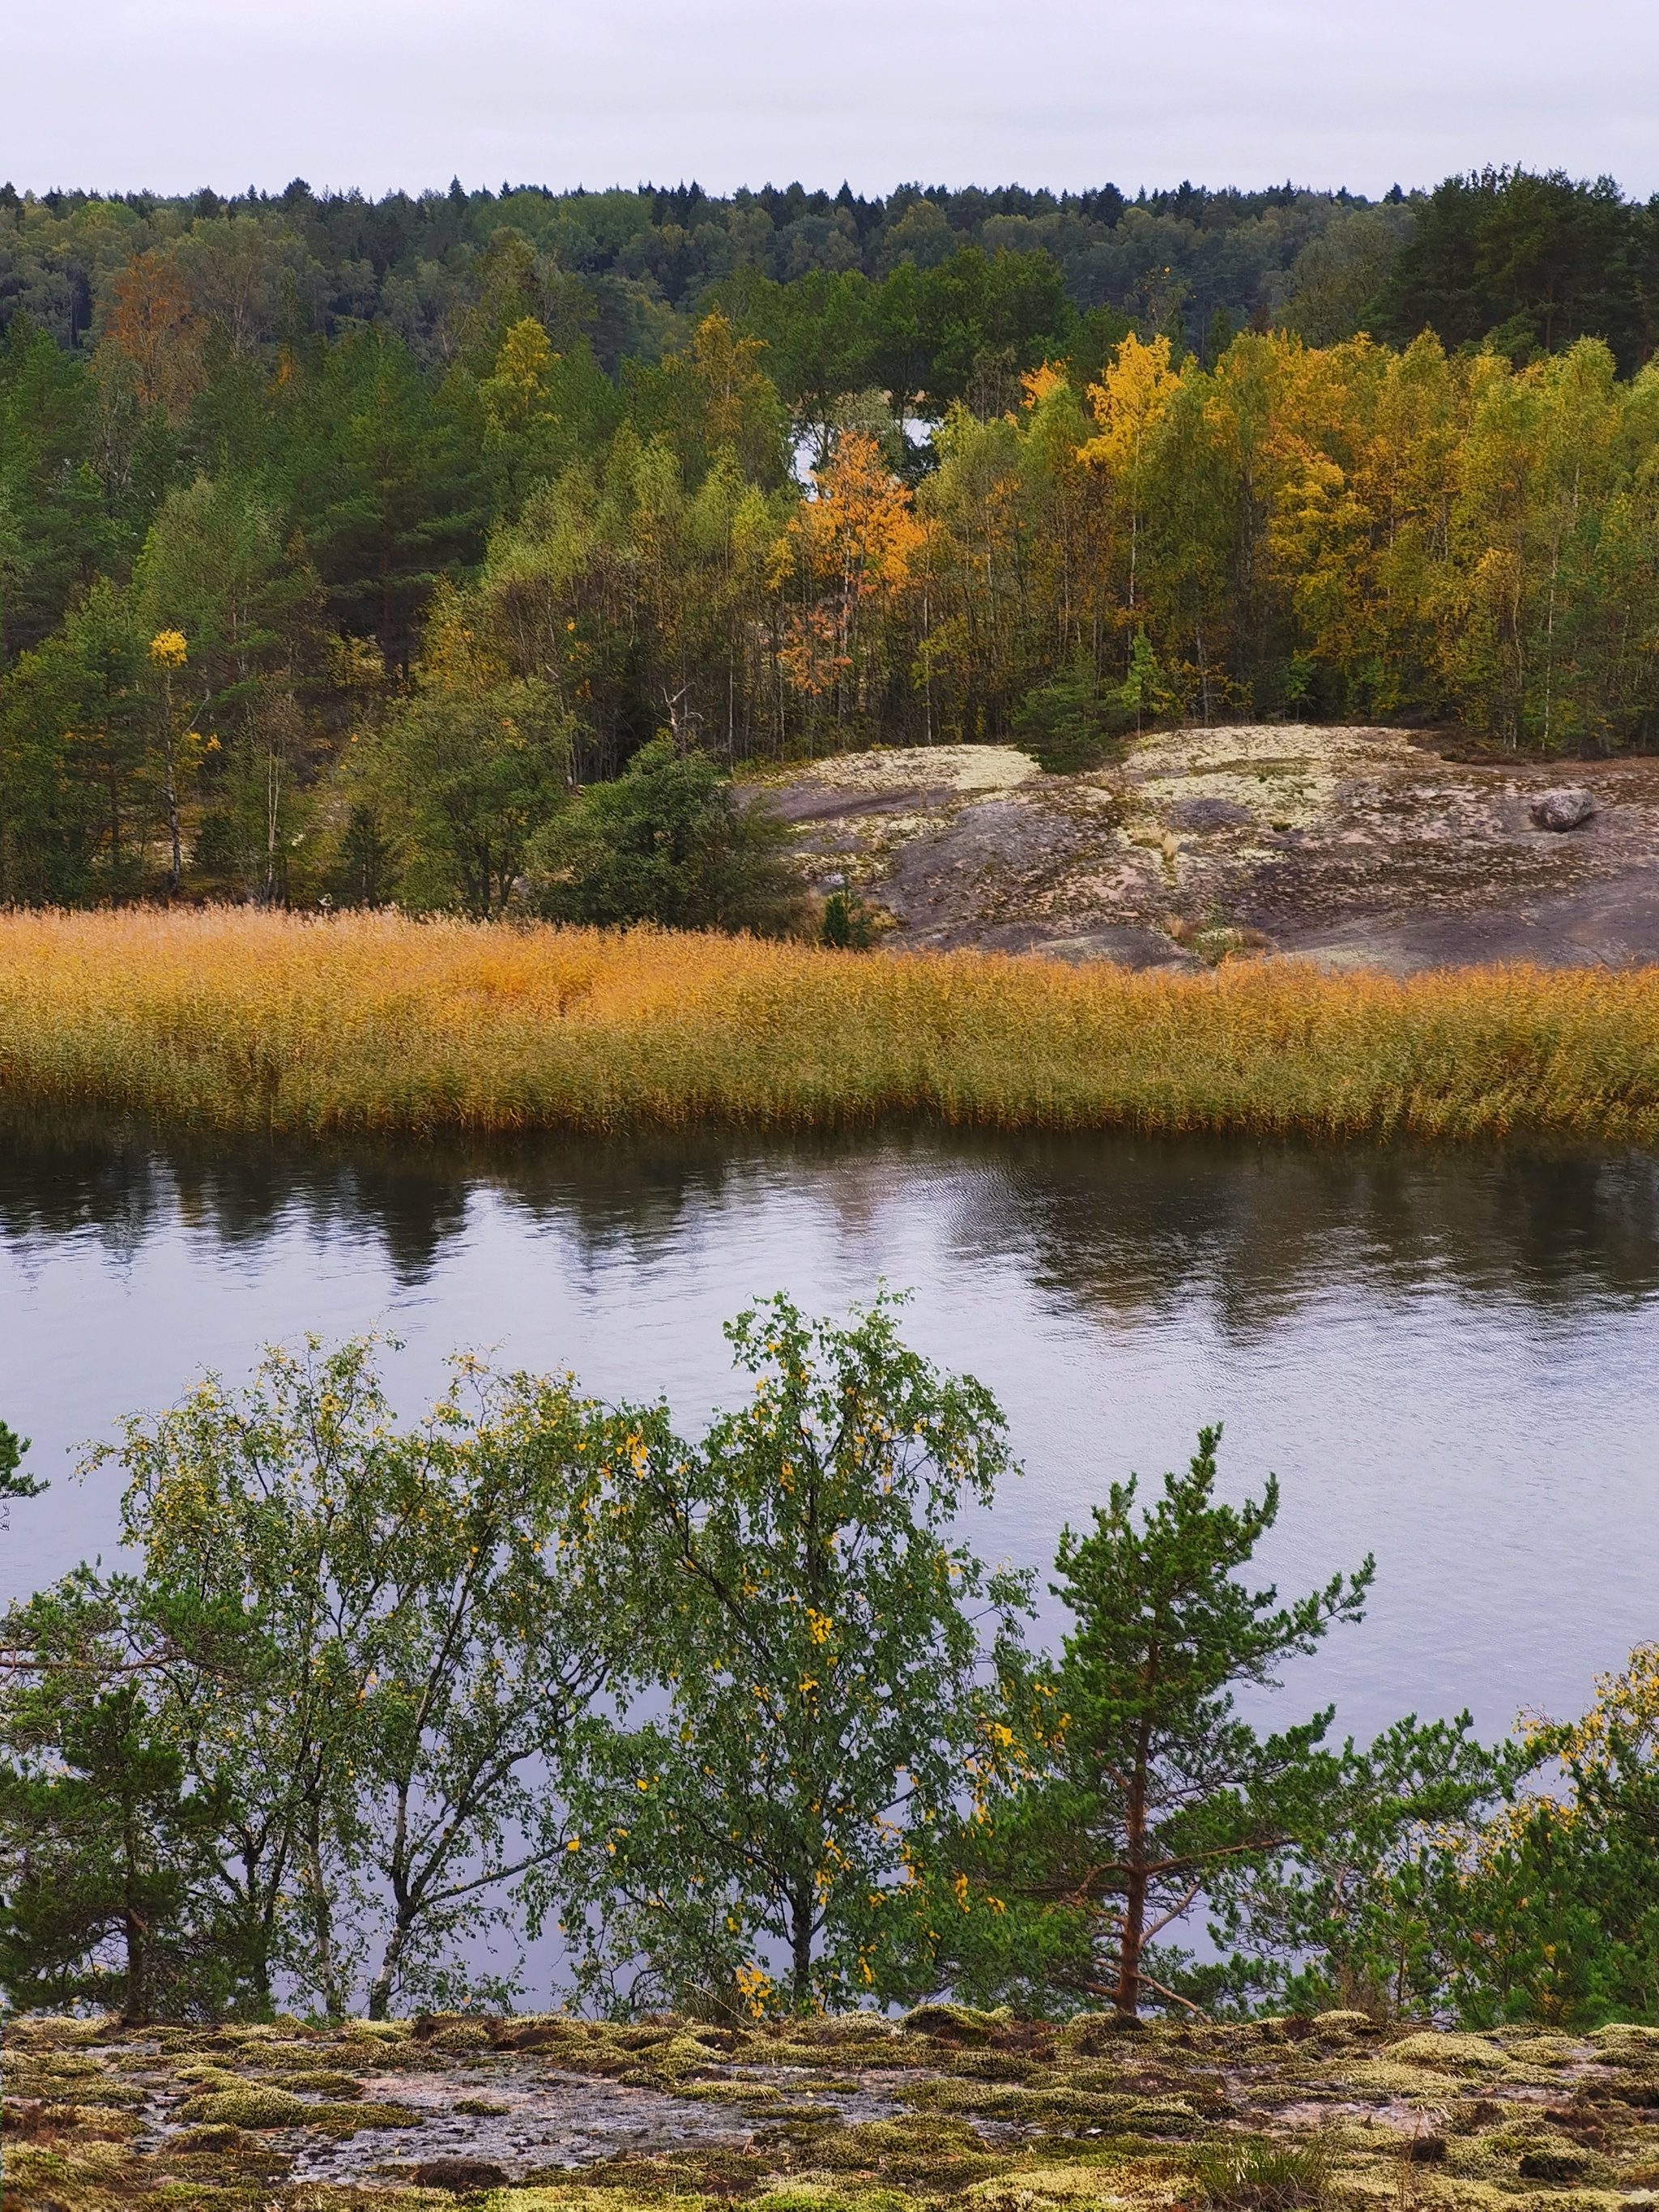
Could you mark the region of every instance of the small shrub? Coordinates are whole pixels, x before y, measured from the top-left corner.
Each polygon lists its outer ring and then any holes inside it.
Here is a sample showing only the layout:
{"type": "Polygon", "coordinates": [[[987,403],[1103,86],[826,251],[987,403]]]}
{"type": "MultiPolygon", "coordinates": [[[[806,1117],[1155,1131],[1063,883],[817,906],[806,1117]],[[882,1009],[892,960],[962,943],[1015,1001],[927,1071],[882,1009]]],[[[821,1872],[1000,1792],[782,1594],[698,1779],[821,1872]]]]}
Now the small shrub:
{"type": "Polygon", "coordinates": [[[874,941],[875,924],[871,910],[856,894],[836,889],[826,897],[820,933],[822,945],[831,949],[868,950],[874,941]]]}
{"type": "Polygon", "coordinates": [[[763,798],[743,800],[715,763],[698,752],[678,753],[671,739],[660,738],[643,747],[616,781],[590,786],[542,829],[532,842],[527,869],[531,903],[550,921],[610,926],[650,922],[676,927],[781,934],[797,926],[803,904],[799,876],[787,852],[788,831],[763,798]]]}

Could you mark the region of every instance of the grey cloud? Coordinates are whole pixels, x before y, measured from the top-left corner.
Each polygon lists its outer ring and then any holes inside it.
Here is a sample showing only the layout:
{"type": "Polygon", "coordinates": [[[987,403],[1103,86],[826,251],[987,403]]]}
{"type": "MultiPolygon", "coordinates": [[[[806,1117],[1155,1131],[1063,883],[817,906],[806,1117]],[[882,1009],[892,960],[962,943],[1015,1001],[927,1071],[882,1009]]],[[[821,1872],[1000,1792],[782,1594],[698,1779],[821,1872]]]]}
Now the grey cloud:
{"type": "Polygon", "coordinates": [[[22,186],[278,187],[298,172],[319,186],[408,187],[526,179],[562,185],[697,178],[711,191],[770,179],[884,191],[901,179],[1050,184],[1296,181],[1376,191],[1492,161],[1615,174],[1629,191],[1659,189],[1652,112],[1659,70],[1659,12],[1634,0],[1593,0],[1570,11],[1544,0],[1071,0],[1018,9],[983,0],[841,0],[831,9],[768,0],[698,0],[672,7],[633,0],[496,0],[461,9],[422,0],[260,0],[237,7],[94,0],[71,12],[38,8],[9,30],[9,65],[0,89],[0,169],[22,186]]]}

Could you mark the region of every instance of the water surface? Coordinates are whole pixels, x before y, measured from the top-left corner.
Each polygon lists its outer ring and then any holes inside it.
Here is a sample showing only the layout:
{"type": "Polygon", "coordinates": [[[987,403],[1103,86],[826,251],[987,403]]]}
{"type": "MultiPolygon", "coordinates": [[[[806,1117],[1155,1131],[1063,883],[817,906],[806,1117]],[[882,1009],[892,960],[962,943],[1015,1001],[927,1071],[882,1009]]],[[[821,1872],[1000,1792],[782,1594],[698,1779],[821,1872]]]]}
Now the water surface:
{"type": "Polygon", "coordinates": [[[485,1349],[509,1364],[574,1370],[605,1396],[666,1391],[685,1427],[734,1390],[719,1324],[754,1295],[785,1287],[810,1309],[839,1310],[883,1280],[914,1291],[907,1330],[931,1357],[976,1373],[1001,1399],[1025,1473],[973,1527],[986,1553],[1046,1568],[1056,1534],[1132,1468],[1152,1476],[1188,1452],[1200,1422],[1224,1419],[1224,1481],[1235,1495],[1276,1468],[1285,1501],[1267,1565],[1288,1589],[1377,1554],[1378,1590],[1365,1626],[1342,1632],[1290,1685],[1298,1701],[1335,1697],[1340,1725],[1366,1732],[1405,1711],[1472,1710],[1488,1731],[1504,1729],[1521,1705],[1578,1710],[1599,1671],[1659,1631],[1659,1170],[1653,1158],[1334,1152],[1107,1138],[998,1139],[925,1135],[750,1146],[720,1138],[608,1144],[544,1140],[503,1149],[219,1150],[95,1124],[0,1133],[0,1413],[35,1439],[29,1463],[52,1490],[13,1510],[0,1560],[6,1595],[31,1588],[114,1541],[118,1474],[73,1479],[74,1451],[125,1411],[167,1403],[205,1366],[241,1379],[264,1343],[382,1328],[404,1340],[390,1367],[395,1397],[411,1413],[431,1399],[450,1349],[485,1349]]]}

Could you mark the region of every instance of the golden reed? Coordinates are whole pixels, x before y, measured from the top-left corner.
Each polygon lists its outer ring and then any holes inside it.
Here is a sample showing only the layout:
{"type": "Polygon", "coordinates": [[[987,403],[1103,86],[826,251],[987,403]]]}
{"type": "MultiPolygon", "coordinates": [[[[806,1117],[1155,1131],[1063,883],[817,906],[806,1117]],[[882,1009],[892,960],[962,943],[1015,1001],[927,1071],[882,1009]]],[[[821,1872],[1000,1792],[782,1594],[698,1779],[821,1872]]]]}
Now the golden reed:
{"type": "Polygon", "coordinates": [[[610,1131],[716,1121],[756,1127],[818,1128],[906,1116],[992,1127],[1243,1133],[1325,1139],[1556,1139],[1644,1145],[1659,1139],[1659,970],[1552,972],[1521,968],[1443,972],[1401,981],[1369,974],[1326,976],[1298,964],[1237,963],[1201,976],[1133,975],[1112,968],[975,954],[864,956],[713,936],[500,927],[374,915],[307,918],[226,910],[0,914],[0,1097],[18,1103],[108,1107],[229,1131],[610,1131]]]}

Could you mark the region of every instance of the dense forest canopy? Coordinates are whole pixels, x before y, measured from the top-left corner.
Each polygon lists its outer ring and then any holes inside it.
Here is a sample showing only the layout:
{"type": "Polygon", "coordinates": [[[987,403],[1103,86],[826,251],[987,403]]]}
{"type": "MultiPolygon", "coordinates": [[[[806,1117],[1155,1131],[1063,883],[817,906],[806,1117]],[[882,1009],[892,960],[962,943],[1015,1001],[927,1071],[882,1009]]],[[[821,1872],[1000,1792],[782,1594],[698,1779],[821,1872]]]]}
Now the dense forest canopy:
{"type": "Polygon", "coordinates": [[[1647,743],[1659,702],[1659,545],[1654,526],[1659,211],[1597,184],[1516,171],[1450,179],[1431,194],[1045,191],[902,188],[884,200],[788,190],[390,194],[156,197],[0,191],[0,899],[76,901],[170,892],[501,909],[519,896],[519,861],[575,787],[611,776],[659,735],[733,763],[869,743],[1015,738],[1064,763],[1158,717],[1305,714],[1450,720],[1544,747],[1647,743]]]}

